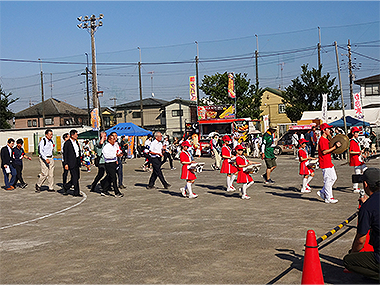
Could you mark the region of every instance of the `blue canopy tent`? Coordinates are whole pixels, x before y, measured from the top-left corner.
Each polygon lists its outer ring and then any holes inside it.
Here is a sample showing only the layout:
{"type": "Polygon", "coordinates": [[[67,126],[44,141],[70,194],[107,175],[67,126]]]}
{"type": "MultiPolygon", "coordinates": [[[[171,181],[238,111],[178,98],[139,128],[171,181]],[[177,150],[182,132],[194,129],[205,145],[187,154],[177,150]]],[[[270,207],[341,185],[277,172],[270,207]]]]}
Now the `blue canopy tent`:
{"type": "Polygon", "coordinates": [[[106,131],[107,135],[108,135],[112,132],[116,132],[118,136],[123,136],[121,135],[130,136],[145,136],[149,134],[152,134],[152,132],[148,130],[146,130],[138,126],[133,123],[129,122],[130,123],[120,123],[107,130],[106,131]]]}
{"type": "MultiPolygon", "coordinates": [[[[347,127],[351,127],[355,126],[359,127],[360,126],[370,126],[370,123],[363,121],[364,120],[359,120],[350,116],[346,116],[346,121],[347,127]]],[[[344,122],[343,118],[342,118],[338,120],[330,123],[328,124],[334,127],[344,127],[344,122]]]]}

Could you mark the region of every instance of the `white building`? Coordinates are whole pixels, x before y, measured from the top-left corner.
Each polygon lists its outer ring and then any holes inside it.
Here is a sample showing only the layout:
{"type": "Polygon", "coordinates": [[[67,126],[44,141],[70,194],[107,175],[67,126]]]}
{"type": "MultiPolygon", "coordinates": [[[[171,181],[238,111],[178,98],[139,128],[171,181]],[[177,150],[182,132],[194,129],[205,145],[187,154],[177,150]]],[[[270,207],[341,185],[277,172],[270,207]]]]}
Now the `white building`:
{"type": "Polygon", "coordinates": [[[379,90],[380,80],[380,74],[376,75],[361,79],[354,81],[355,84],[360,85],[360,93],[362,101],[362,107],[365,108],[379,108],[380,106],[380,94],[379,90]]]}

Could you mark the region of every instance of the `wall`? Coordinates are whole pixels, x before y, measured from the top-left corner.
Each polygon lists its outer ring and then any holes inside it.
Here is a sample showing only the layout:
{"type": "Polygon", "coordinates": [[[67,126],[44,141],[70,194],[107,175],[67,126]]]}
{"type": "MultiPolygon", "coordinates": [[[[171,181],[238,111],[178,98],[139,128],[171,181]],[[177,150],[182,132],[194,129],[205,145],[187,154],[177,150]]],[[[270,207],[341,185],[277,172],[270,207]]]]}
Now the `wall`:
{"type": "MultiPolygon", "coordinates": [[[[181,117],[178,116],[174,117],[172,115],[172,111],[175,110],[179,110],[180,108],[179,103],[174,103],[165,107],[166,115],[166,134],[173,138],[173,132],[179,132],[180,130],[180,121],[181,117]]],[[[185,132],[185,122],[191,122],[191,120],[190,107],[186,105],[181,104],[181,109],[183,110],[182,123],[182,131],[185,132]]]]}
{"type": "MultiPolygon", "coordinates": [[[[148,126],[165,124],[165,122],[162,122],[160,108],[153,108],[151,109],[143,109],[143,120],[144,126],[148,126]]],[[[121,110],[116,112],[118,113],[122,113],[121,117],[117,116],[117,123],[131,122],[137,125],[137,126],[141,126],[141,118],[133,118],[132,114],[134,113],[132,112],[139,112],[139,108],[135,110],[121,110]]]]}
{"type": "MultiPolygon", "coordinates": [[[[15,119],[15,128],[17,129],[30,128],[30,129],[34,128],[38,128],[38,119],[41,127],[42,125],[43,127],[43,122],[42,118],[19,118],[15,119]],[[28,120],[37,120],[37,127],[28,127],[28,120]]],[[[54,123],[55,124],[46,126],[47,127],[56,127],[60,126],[60,117],[54,117],[54,123]]],[[[44,117],[47,118],[51,118],[49,117],[44,117]]]]}
{"type": "MultiPolygon", "coordinates": [[[[24,139],[24,150],[27,152],[34,152],[34,134],[37,132],[39,139],[45,136],[45,130],[49,128],[49,127],[45,128],[40,128],[20,129],[0,130],[0,147],[6,145],[8,138],[12,138],[16,140],[20,138],[24,139]]],[[[71,129],[76,129],[79,133],[87,131],[93,129],[88,126],[73,126],[71,127],[60,127],[56,128],[52,127],[53,133],[53,140],[55,144],[55,150],[60,152],[61,146],[61,140],[56,137],[61,137],[65,133],[69,133],[71,129]]]]}
{"type": "Polygon", "coordinates": [[[362,105],[363,107],[368,105],[375,104],[380,104],[380,95],[375,95],[365,96],[365,85],[361,85],[361,90],[360,92],[362,100],[362,105]]]}

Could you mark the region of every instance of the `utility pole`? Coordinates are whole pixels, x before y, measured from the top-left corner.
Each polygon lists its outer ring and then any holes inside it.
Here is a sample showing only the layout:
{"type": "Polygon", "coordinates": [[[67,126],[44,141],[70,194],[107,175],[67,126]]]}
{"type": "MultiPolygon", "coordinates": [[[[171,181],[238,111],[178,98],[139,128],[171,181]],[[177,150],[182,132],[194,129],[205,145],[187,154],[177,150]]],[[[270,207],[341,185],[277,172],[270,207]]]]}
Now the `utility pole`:
{"type": "Polygon", "coordinates": [[[81,75],[85,75],[86,77],[86,86],[87,104],[88,119],[88,123],[90,126],[91,118],[90,104],[89,91],[89,85],[88,76],[89,72],[88,65],[88,55],[89,54],[85,53],[87,60],[87,64],[84,73],[81,73],[81,75]]]}
{"type": "Polygon", "coordinates": [[[154,97],[153,86],[153,77],[154,71],[150,71],[150,72],[147,73],[150,74],[151,74],[151,96],[154,97]]]}
{"type": "Polygon", "coordinates": [[[140,47],[138,47],[139,51],[139,60],[138,64],[139,70],[139,82],[140,100],[140,109],[141,125],[142,129],[144,127],[143,112],[142,89],[141,69],[141,51],[140,47]]]}
{"type": "Polygon", "coordinates": [[[351,109],[354,109],[353,90],[353,78],[352,67],[351,54],[351,50],[350,39],[348,39],[348,46],[347,44],[348,50],[348,63],[349,73],[350,91],[350,97],[351,109]]]}
{"type": "MultiPolygon", "coordinates": [[[[43,123],[43,127],[45,127],[45,114],[44,101],[44,97],[43,80],[43,75],[41,59],[39,59],[40,63],[40,68],[41,72],[40,70],[41,82],[41,91],[42,105],[42,109],[43,123]]],[[[38,125],[40,126],[40,122],[38,125]]],[[[39,123],[39,118],[38,121],[39,123]]]]}
{"type": "Polygon", "coordinates": [[[195,59],[196,61],[196,82],[197,98],[197,108],[199,105],[199,80],[198,82],[199,75],[198,71],[199,55],[198,43],[199,42],[195,41],[197,50],[197,54],[195,59]]]}
{"type": "Polygon", "coordinates": [[[319,66],[321,65],[321,55],[320,57],[321,49],[321,36],[320,27],[318,27],[319,36],[318,49],[318,68],[319,70],[319,66]]]}
{"type": "Polygon", "coordinates": [[[336,41],[334,42],[335,46],[336,56],[337,68],[339,80],[340,91],[341,95],[342,109],[344,125],[344,129],[346,134],[347,134],[347,126],[345,112],[344,103],[342,87],[341,74],[340,72],[339,59],[337,46],[337,42],[336,41]]]}
{"type": "Polygon", "coordinates": [[[100,21],[104,16],[103,14],[99,14],[99,18],[94,15],[90,16],[92,17],[84,16],[82,19],[82,15],[76,19],[81,22],[83,23],[77,24],[78,28],[88,29],[90,30],[91,40],[92,62],[92,84],[93,102],[93,106],[94,108],[98,108],[100,113],[100,111],[98,98],[97,81],[96,63],[95,42],[95,36],[94,36],[97,29],[99,27],[103,25],[102,21],[100,21]]]}
{"type": "Polygon", "coordinates": [[[259,50],[258,43],[258,35],[255,35],[256,39],[256,44],[255,59],[256,75],[256,84],[257,88],[259,86],[258,71],[258,54],[259,50]]]}
{"type": "Polygon", "coordinates": [[[51,97],[52,99],[53,91],[53,84],[52,77],[52,73],[50,73],[50,77],[51,83],[50,85],[51,89],[51,97]]]}

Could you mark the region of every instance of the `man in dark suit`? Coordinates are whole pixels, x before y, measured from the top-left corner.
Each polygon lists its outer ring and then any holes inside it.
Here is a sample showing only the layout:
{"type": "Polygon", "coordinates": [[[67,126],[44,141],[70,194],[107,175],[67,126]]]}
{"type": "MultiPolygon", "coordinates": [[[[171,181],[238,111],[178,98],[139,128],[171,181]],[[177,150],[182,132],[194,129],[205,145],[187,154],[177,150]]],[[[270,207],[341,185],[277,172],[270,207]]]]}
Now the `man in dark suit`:
{"type": "Polygon", "coordinates": [[[68,183],[64,184],[63,188],[64,192],[63,195],[68,195],[67,191],[74,185],[74,192],[73,196],[83,197],[83,196],[80,192],[79,188],[80,168],[80,148],[79,144],[77,140],[78,136],[78,132],[75,130],[70,130],[70,139],[65,142],[63,151],[64,157],[64,165],[65,169],[70,171],[71,179],[68,183]]]}
{"type": "Polygon", "coordinates": [[[1,152],[1,166],[4,175],[5,189],[9,191],[14,189],[14,186],[12,186],[15,182],[17,172],[13,165],[13,151],[12,151],[14,144],[15,140],[13,138],[9,138],[6,146],[2,147],[1,152]],[[11,180],[9,180],[9,174],[11,174],[11,180]]]}

